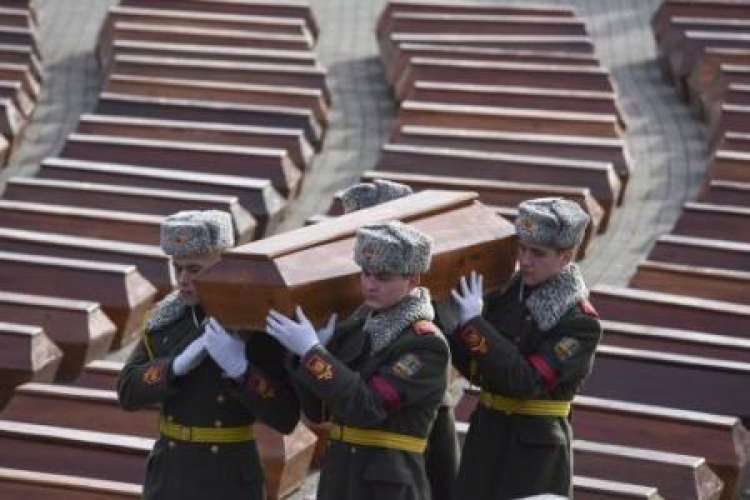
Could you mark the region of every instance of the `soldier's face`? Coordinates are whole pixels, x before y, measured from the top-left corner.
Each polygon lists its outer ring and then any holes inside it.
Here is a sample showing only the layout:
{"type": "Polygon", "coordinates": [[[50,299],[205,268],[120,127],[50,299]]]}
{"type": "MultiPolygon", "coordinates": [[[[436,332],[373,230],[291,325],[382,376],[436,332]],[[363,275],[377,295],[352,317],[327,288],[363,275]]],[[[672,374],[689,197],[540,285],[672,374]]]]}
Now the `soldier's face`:
{"type": "Polygon", "coordinates": [[[189,305],[197,305],[199,302],[195,281],[202,273],[220,260],[218,255],[208,255],[180,258],[174,258],[172,262],[174,268],[178,290],[183,300],[189,305]]]}
{"type": "Polygon", "coordinates": [[[555,276],[568,264],[572,261],[573,249],[561,250],[544,246],[519,241],[518,256],[519,271],[520,271],[524,284],[532,287],[540,284],[555,276]]]}
{"type": "Polygon", "coordinates": [[[363,270],[361,273],[361,288],[363,297],[365,304],[376,310],[381,310],[386,309],[396,304],[409,294],[413,288],[419,284],[419,275],[405,275],[389,273],[378,273],[374,274],[363,270]]]}

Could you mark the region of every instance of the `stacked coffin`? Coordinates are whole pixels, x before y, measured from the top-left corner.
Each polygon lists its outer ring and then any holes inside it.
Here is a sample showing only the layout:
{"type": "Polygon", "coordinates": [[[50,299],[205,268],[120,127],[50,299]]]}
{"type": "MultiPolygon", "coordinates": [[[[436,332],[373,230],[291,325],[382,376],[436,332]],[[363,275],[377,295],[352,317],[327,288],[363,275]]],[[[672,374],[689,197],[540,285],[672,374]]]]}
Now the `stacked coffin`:
{"type": "MultiPolygon", "coordinates": [[[[114,369],[98,391],[71,388],[87,365],[139,339],[146,310],[174,286],[173,270],[158,246],[162,218],[179,210],[221,209],[231,213],[236,237],[243,244],[272,232],[299,190],[300,183],[323,140],[330,102],[325,73],[313,52],[318,32],[309,4],[296,1],[230,0],[166,0],[158,2],[126,0],[111,8],[100,34],[98,56],[106,80],[94,112],[82,116],[57,157],[44,159],[36,176],[10,178],[0,202],[0,352],[0,406],[9,412],[0,414],[4,448],[18,450],[0,460],[0,497],[135,498],[139,496],[147,453],[156,429],[151,411],[143,413],[150,425],[139,427],[139,416],[122,414],[114,403],[114,369]],[[26,382],[56,385],[38,391],[48,403],[44,412],[22,410],[24,389],[13,389],[26,382]],[[78,420],[56,419],[56,412],[76,399],[78,420]]],[[[256,432],[267,471],[269,497],[278,498],[299,487],[309,468],[315,437],[302,424],[289,438],[262,427],[256,432]]],[[[34,19],[27,1],[0,1],[0,28],[24,4],[29,19],[34,19]]],[[[17,85],[28,99],[30,78],[38,76],[37,53],[28,48],[25,79],[17,85]]],[[[19,28],[8,28],[8,41],[0,44],[0,54],[14,53],[5,47],[19,28]]],[[[8,105],[26,102],[17,97],[7,97],[8,105]]]]}
{"type": "Polygon", "coordinates": [[[0,167],[5,166],[11,152],[20,139],[35,107],[42,81],[41,56],[37,41],[38,34],[38,19],[36,9],[29,0],[1,0],[0,5],[0,167]]]}
{"type": "Polygon", "coordinates": [[[563,196],[574,199],[591,215],[594,222],[580,253],[583,257],[595,233],[605,231],[612,212],[622,200],[630,169],[623,136],[626,126],[618,105],[616,89],[607,70],[598,62],[584,23],[569,7],[547,6],[515,7],[493,5],[391,0],[381,14],[376,30],[384,71],[399,107],[390,142],[383,146],[381,157],[364,179],[383,178],[405,183],[416,189],[467,189],[479,192],[481,200],[512,221],[519,200],[544,196],[563,196]]]}

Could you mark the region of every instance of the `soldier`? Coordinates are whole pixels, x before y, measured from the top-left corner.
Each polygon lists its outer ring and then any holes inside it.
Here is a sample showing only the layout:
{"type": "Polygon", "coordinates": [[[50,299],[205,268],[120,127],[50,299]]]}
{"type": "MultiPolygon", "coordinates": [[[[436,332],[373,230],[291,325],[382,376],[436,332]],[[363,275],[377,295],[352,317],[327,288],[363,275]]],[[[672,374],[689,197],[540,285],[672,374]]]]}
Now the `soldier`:
{"type": "Polygon", "coordinates": [[[299,357],[291,369],[306,415],[314,422],[331,421],[328,447],[323,458],[317,496],[319,500],[356,500],[429,499],[429,489],[424,466],[424,453],[428,434],[445,391],[449,354],[448,347],[442,335],[432,322],[434,314],[428,291],[420,285],[420,274],[428,270],[431,254],[431,240],[416,229],[399,222],[362,226],[357,230],[354,260],[361,268],[361,287],[365,303],[336,329],[331,320],[318,334],[298,307],[296,322],[275,311],[269,312],[266,330],[299,357]]]}
{"type": "MultiPolygon", "coordinates": [[[[454,407],[460,397],[463,384],[459,377],[454,377],[439,408],[428,438],[428,443],[425,452],[425,467],[430,487],[432,500],[449,500],[453,489],[458,468],[459,445],[456,433],[454,407]]],[[[386,180],[376,179],[371,183],[362,183],[352,186],[341,193],[341,200],[346,213],[370,207],[412,194],[412,190],[409,186],[386,180]]]]}
{"type": "Polygon", "coordinates": [[[122,407],[129,411],[156,404],[161,405],[160,434],[148,459],[143,495],[144,499],[265,499],[264,477],[253,436],[253,424],[258,418],[283,433],[292,432],[299,419],[299,402],[283,367],[284,348],[260,331],[251,335],[228,332],[201,308],[194,281],[204,271],[219,261],[222,252],[234,245],[231,218],[225,211],[181,211],[166,218],[161,226],[161,247],[172,259],[179,287],[156,305],[146,322],[144,336],[131,355],[118,379],[118,397],[122,407]]]}
{"type": "Polygon", "coordinates": [[[471,382],[481,388],[480,401],[472,416],[463,449],[454,498],[489,499],[509,499],[545,493],[572,497],[572,469],[570,411],[573,398],[591,369],[594,353],[601,334],[597,313],[587,299],[588,291],[581,274],[573,260],[588,223],[588,215],[575,203],[558,197],[522,201],[515,224],[518,239],[518,269],[503,290],[483,297],[482,276],[476,273],[461,278],[459,289],[452,292],[459,311],[459,326],[449,338],[454,364],[471,382]]]}

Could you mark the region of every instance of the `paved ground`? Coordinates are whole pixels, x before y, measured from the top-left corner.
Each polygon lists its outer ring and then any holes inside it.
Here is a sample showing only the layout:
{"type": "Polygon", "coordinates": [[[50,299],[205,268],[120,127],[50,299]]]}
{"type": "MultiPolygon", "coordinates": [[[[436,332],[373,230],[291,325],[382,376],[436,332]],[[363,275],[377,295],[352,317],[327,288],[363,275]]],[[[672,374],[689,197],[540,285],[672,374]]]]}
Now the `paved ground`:
{"type": "Polygon", "coordinates": [[[99,29],[109,6],[119,2],[115,0],[37,0],[33,2],[37,9],[40,21],[38,38],[42,55],[45,76],[41,86],[41,93],[31,121],[20,144],[12,154],[7,168],[0,172],[0,190],[4,181],[14,175],[31,175],[36,171],[41,160],[58,152],[63,145],[66,137],[74,128],[80,115],[91,110],[96,102],[101,86],[101,77],[93,53],[99,29]]]}
{"type": "MultiPolygon", "coordinates": [[[[659,0],[570,0],[550,3],[574,5],[587,22],[603,64],[611,70],[629,126],[628,142],[634,172],[623,205],[615,214],[607,234],[599,238],[582,266],[590,284],[626,285],[638,261],[648,251],[655,237],[670,230],[683,202],[695,196],[707,163],[702,126],[677,99],[672,88],[661,81],[654,59],[655,50],[649,22],[659,0]]],[[[334,102],[328,134],[322,154],[317,159],[283,229],[297,227],[310,215],[325,210],[334,191],[350,184],[376,163],[380,146],[386,142],[396,113],[380,68],[373,31],[376,18],[385,0],[310,0],[322,31],[318,47],[319,60],[327,69],[334,102]]],[[[46,75],[39,104],[23,141],[11,159],[11,165],[0,173],[0,184],[11,175],[31,175],[36,169],[40,160],[57,152],[81,113],[90,110],[99,92],[100,78],[92,53],[98,29],[108,6],[115,0],[35,0],[41,19],[40,39],[46,75]]],[[[313,494],[316,478],[312,476],[303,490],[291,498],[298,500],[313,494]]],[[[523,4],[523,0],[505,2],[523,4]]]]}

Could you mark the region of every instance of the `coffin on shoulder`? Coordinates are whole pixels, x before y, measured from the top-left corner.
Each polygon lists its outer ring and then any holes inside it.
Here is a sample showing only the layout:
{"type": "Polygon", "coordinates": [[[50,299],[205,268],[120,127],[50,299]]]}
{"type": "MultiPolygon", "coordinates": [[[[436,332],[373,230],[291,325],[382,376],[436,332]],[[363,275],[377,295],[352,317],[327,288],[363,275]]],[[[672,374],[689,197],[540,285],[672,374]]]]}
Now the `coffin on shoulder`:
{"type": "Polygon", "coordinates": [[[259,330],[265,329],[265,318],[270,308],[291,316],[296,305],[301,305],[312,323],[320,326],[334,311],[344,318],[362,303],[359,281],[360,268],[352,260],[356,229],[362,225],[397,220],[410,224],[434,238],[432,268],[422,277],[422,284],[428,288],[435,300],[447,299],[461,276],[475,269],[484,275],[485,292],[495,290],[506,281],[514,269],[516,253],[516,238],[513,226],[478,201],[477,193],[470,192],[426,190],[406,197],[243,245],[226,252],[222,260],[199,278],[197,284],[202,303],[208,313],[221,321],[226,327],[259,330]]]}

